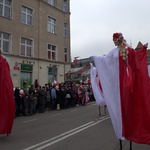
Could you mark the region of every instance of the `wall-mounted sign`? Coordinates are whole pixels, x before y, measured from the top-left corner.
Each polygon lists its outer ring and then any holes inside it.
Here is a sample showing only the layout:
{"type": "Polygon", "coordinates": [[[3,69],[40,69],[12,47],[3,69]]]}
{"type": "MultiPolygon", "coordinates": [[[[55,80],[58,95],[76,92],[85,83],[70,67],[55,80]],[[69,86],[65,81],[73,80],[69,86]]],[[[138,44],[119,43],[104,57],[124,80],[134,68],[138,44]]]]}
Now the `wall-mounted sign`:
{"type": "Polygon", "coordinates": [[[20,68],[18,66],[14,66],[14,70],[20,70],[20,68]]]}
{"type": "Polygon", "coordinates": [[[21,70],[24,71],[33,71],[33,66],[31,65],[25,64],[21,64],[21,70]]]}
{"type": "Polygon", "coordinates": [[[18,62],[15,62],[15,66],[18,66],[18,62]]]}

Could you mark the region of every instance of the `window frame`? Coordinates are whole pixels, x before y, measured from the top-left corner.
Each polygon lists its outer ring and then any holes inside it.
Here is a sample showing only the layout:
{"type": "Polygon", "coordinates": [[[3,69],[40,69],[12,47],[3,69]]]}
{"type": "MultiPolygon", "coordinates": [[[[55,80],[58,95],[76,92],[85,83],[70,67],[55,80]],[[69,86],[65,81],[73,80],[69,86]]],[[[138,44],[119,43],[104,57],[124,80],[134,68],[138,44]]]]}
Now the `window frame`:
{"type": "Polygon", "coordinates": [[[68,31],[67,28],[68,30],[68,24],[66,23],[64,23],[64,37],[67,37],[68,32],[67,34],[68,31]]]}
{"type": "Polygon", "coordinates": [[[2,6],[2,11],[0,12],[0,16],[10,19],[12,18],[12,0],[10,0],[10,5],[6,4],[6,1],[8,0],[3,0],[3,2],[0,2],[0,6],[2,6]],[[6,8],[10,9],[9,10],[9,11],[8,13],[6,8]],[[6,13],[10,15],[5,15],[6,13]],[[5,10],[6,10],[6,11],[5,12],[5,10]]]}
{"type": "Polygon", "coordinates": [[[69,11],[68,10],[67,0],[63,0],[63,11],[65,12],[69,11]]]}
{"type": "Polygon", "coordinates": [[[56,0],[48,0],[48,4],[53,5],[51,6],[56,6],[56,0]]]}
{"type": "Polygon", "coordinates": [[[10,54],[11,52],[11,34],[3,32],[0,32],[0,48],[2,49],[3,53],[5,53],[10,54]],[[8,47],[6,51],[5,52],[5,47],[3,46],[5,46],[4,42],[7,42],[8,43],[7,47],[8,47]],[[8,37],[8,39],[4,38],[4,34],[6,34],[8,37]]]}
{"type": "Polygon", "coordinates": [[[47,25],[47,31],[51,33],[56,34],[56,19],[50,16],[48,16],[47,25]]]}
{"type": "Polygon", "coordinates": [[[64,62],[68,62],[68,50],[65,46],[64,51],[64,62]]]}
{"type": "Polygon", "coordinates": [[[56,58],[57,52],[57,46],[52,44],[48,43],[47,48],[47,53],[48,55],[47,56],[48,60],[56,61],[57,57],[56,58]]]}
{"type": "Polygon", "coordinates": [[[21,23],[31,26],[33,26],[33,9],[27,6],[23,5],[21,5],[21,18],[21,23]],[[22,10],[23,9],[25,9],[25,11],[22,10]],[[31,11],[31,13],[28,12],[31,11]],[[31,20],[28,20],[29,19],[31,20]]]}
{"type": "Polygon", "coordinates": [[[25,38],[26,37],[21,37],[20,40],[20,56],[31,57],[33,57],[33,42],[35,42],[31,39],[25,38]],[[22,51],[23,49],[22,48],[24,47],[24,54],[22,54],[23,52],[22,51]],[[26,42],[22,43],[22,41],[23,40],[26,42]],[[30,50],[29,54],[30,53],[29,55],[28,53],[29,49],[30,50]],[[29,44],[30,43],[32,44],[29,44]]]}

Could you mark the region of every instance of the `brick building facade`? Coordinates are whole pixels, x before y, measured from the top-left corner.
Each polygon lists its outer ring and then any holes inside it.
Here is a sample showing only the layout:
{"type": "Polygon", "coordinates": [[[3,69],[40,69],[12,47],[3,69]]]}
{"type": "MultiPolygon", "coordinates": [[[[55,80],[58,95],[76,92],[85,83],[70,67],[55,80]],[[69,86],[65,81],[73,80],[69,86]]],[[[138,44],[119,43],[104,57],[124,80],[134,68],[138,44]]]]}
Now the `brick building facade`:
{"type": "Polygon", "coordinates": [[[43,85],[50,82],[55,78],[59,82],[64,82],[64,74],[69,70],[71,66],[70,57],[70,22],[70,0],[8,0],[1,0],[0,3],[0,46],[3,52],[4,57],[5,56],[9,63],[14,86],[18,86],[21,87],[23,82],[27,81],[29,85],[33,84],[36,78],[38,79],[40,84],[43,85]]]}

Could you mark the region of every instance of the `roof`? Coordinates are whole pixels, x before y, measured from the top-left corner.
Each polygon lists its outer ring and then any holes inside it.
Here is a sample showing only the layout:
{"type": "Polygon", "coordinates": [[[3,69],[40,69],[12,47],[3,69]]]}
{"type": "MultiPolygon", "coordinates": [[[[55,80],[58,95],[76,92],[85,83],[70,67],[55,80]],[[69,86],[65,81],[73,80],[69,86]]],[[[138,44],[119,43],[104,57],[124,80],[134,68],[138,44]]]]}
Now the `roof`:
{"type": "Polygon", "coordinates": [[[142,48],[143,44],[139,41],[139,42],[136,48],[134,49],[137,50],[138,50],[142,48]]]}
{"type": "Polygon", "coordinates": [[[150,56],[150,49],[147,50],[147,55],[150,56]]]}
{"type": "Polygon", "coordinates": [[[78,68],[73,68],[69,71],[66,73],[74,73],[84,68],[85,67],[76,67],[78,68]]]}
{"type": "Polygon", "coordinates": [[[90,69],[89,69],[87,70],[86,70],[83,72],[82,73],[83,76],[85,76],[89,74],[90,74],[90,69]]]}

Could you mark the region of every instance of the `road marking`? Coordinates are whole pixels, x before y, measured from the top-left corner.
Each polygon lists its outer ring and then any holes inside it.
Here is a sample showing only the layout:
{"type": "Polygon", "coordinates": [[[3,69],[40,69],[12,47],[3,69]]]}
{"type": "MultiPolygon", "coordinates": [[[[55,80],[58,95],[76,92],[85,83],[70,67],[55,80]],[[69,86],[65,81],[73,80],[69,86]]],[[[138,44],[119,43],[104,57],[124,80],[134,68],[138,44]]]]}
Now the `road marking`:
{"type": "Polygon", "coordinates": [[[72,110],[69,112],[76,112],[78,110],[76,109],[72,110]]]}
{"type": "Polygon", "coordinates": [[[89,105],[86,107],[87,109],[92,107],[93,106],[89,105]]]}
{"type": "Polygon", "coordinates": [[[58,113],[50,116],[54,117],[62,114],[63,113],[61,113],[58,113]]]}
{"type": "Polygon", "coordinates": [[[29,147],[25,149],[22,150],[41,150],[54,144],[67,138],[84,130],[95,125],[104,121],[106,121],[104,120],[111,118],[108,116],[103,116],[105,117],[101,117],[99,121],[92,121],[76,128],[71,130],[59,135],[47,140],[34,145],[29,147]]]}
{"type": "Polygon", "coordinates": [[[97,103],[94,103],[90,104],[95,106],[96,104],[98,107],[97,103]]]}
{"type": "Polygon", "coordinates": [[[37,119],[33,119],[31,120],[23,121],[23,123],[33,122],[34,121],[39,120],[37,119]]]}
{"type": "Polygon", "coordinates": [[[67,134],[68,134],[75,131],[88,125],[93,123],[95,121],[92,121],[88,123],[83,125],[71,130],[59,135],[47,140],[40,143],[34,145],[23,150],[30,150],[34,148],[49,142],[56,139],[66,135],[67,134]]]}

